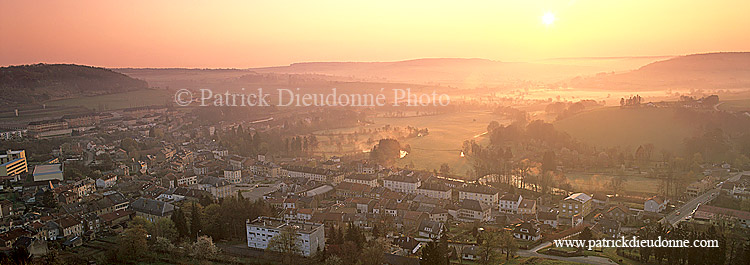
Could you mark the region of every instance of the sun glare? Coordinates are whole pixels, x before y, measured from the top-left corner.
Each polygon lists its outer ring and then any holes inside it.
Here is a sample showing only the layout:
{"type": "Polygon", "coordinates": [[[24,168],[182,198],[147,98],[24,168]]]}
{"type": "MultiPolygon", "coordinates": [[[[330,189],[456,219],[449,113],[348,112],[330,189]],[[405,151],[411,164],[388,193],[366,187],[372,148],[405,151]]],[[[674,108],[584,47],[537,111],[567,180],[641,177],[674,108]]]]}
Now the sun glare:
{"type": "Polygon", "coordinates": [[[551,12],[546,12],[542,17],[542,22],[547,26],[548,26],[552,25],[555,21],[556,20],[555,15],[551,12]]]}

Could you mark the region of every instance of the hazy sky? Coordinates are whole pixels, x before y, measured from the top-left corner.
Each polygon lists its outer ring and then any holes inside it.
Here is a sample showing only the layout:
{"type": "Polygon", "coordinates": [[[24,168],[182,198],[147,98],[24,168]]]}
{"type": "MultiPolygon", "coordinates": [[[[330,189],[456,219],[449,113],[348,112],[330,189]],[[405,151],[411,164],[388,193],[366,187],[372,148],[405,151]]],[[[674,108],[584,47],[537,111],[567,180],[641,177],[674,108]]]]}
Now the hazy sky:
{"type": "Polygon", "coordinates": [[[0,65],[38,63],[75,63],[111,67],[248,67],[280,65],[304,61],[384,61],[431,57],[474,57],[505,61],[525,61],[561,57],[672,55],[718,51],[750,51],[750,0],[595,0],[421,1],[390,0],[370,1],[333,0],[303,1],[101,1],[18,1],[0,0],[0,65]],[[544,25],[542,18],[546,12],[554,14],[554,23],[544,25]]]}

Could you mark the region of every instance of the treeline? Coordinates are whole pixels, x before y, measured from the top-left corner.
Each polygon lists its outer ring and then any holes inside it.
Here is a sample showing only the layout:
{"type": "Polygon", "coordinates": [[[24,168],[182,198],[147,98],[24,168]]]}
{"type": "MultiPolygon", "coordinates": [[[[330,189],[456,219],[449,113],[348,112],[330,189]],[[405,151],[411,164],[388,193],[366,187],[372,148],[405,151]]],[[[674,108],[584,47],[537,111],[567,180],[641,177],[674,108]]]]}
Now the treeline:
{"type": "Polygon", "coordinates": [[[286,137],[278,133],[262,132],[251,129],[245,129],[242,125],[232,129],[216,132],[215,139],[220,145],[226,148],[231,153],[250,157],[254,157],[259,154],[282,155],[297,155],[309,153],[313,151],[317,148],[319,143],[315,135],[299,136],[294,136],[286,137]]]}
{"type": "Polygon", "coordinates": [[[135,79],[108,69],[88,66],[69,64],[34,64],[3,67],[0,68],[0,92],[0,102],[7,104],[24,104],[44,101],[54,98],[95,95],[124,92],[148,88],[148,84],[144,80],[135,79]]]}
{"type": "Polygon", "coordinates": [[[701,130],[694,136],[684,140],[685,157],[692,157],[699,153],[705,162],[716,163],[727,162],[740,169],[750,169],[750,132],[746,129],[750,128],[750,119],[742,113],[732,113],[720,111],[705,111],[683,108],[675,109],[675,117],[698,125],[701,130]]]}
{"type": "Polygon", "coordinates": [[[553,115],[557,115],[555,120],[561,120],[568,117],[581,112],[587,109],[594,107],[602,106],[605,104],[592,100],[581,100],[577,102],[564,101],[556,102],[550,104],[546,106],[545,111],[548,114],[553,115]]]}
{"type": "Polygon", "coordinates": [[[731,228],[725,223],[710,226],[706,228],[684,224],[677,227],[668,227],[658,223],[641,228],[636,234],[638,240],[686,240],[692,245],[697,240],[715,240],[719,243],[717,247],[639,247],[636,255],[626,255],[622,249],[618,249],[618,254],[637,260],[643,263],[672,264],[750,264],[750,237],[746,230],[731,228]]]}
{"type": "Polygon", "coordinates": [[[525,187],[530,184],[539,191],[546,192],[552,187],[552,183],[556,183],[555,187],[570,188],[565,178],[555,172],[560,162],[560,157],[555,153],[567,155],[562,157],[572,164],[572,159],[582,154],[590,154],[591,150],[586,146],[574,140],[567,134],[556,130],[552,124],[537,120],[527,123],[515,123],[508,125],[501,125],[493,120],[488,126],[490,142],[489,146],[483,146],[474,141],[465,141],[461,150],[472,164],[475,177],[481,177],[494,174],[496,183],[517,187],[525,187]]]}

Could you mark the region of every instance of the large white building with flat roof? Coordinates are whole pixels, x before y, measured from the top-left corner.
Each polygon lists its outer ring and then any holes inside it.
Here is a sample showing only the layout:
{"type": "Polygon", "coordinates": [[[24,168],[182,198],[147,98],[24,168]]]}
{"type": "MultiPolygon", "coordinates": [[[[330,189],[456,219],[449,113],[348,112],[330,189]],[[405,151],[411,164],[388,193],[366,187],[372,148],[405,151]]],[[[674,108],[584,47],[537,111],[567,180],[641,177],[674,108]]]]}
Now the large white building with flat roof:
{"type": "Polygon", "coordinates": [[[63,168],[62,164],[47,164],[43,165],[38,165],[34,168],[33,177],[34,181],[42,181],[57,180],[62,181],[64,177],[63,176],[63,168]]]}
{"type": "Polygon", "coordinates": [[[325,229],[323,224],[310,222],[285,220],[277,218],[261,216],[252,221],[248,220],[246,223],[246,227],[248,247],[258,249],[266,249],[271,239],[279,234],[287,226],[294,226],[297,233],[297,244],[300,255],[308,257],[315,255],[320,250],[322,251],[325,247],[325,229]]]}

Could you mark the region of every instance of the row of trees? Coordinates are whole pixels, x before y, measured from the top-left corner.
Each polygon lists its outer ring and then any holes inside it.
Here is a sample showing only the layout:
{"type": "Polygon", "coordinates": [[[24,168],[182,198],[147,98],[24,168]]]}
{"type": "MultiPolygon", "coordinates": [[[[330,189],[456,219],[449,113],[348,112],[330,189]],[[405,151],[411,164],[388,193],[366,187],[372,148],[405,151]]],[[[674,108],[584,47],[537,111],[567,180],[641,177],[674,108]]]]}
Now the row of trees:
{"type": "Polygon", "coordinates": [[[126,261],[137,260],[150,250],[166,253],[172,253],[178,250],[184,251],[186,255],[210,258],[218,252],[212,241],[225,239],[244,240],[245,226],[245,220],[254,219],[261,215],[270,216],[276,215],[279,211],[261,200],[253,202],[243,198],[233,196],[222,199],[220,203],[212,203],[205,206],[195,202],[190,203],[176,209],[170,219],[164,218],[151,222],[139,216],[130,221],[118,241],[119,248],[108,256],[109,261],[126,261]]]}
{"type": "Polygon", "coordinates": [[[631,257],[644,263],[673,264],[750,264],[750,238],[746,231],[741,228],[731,228],[725,223],[720,222],[719,225],[714,225],[707,227],[693,226],[689,224],[684,224],[677,227],[669,227],[658,224],[654,224],[641,228],[636,234],[639,240],[646,239],[655,240],[660,238],[664,240],[688,240],[692,245],[695,240],[718,240],[718,247],[661,247],[653,248],[643,247],[638,249],[638,256],[631,257]]]}

